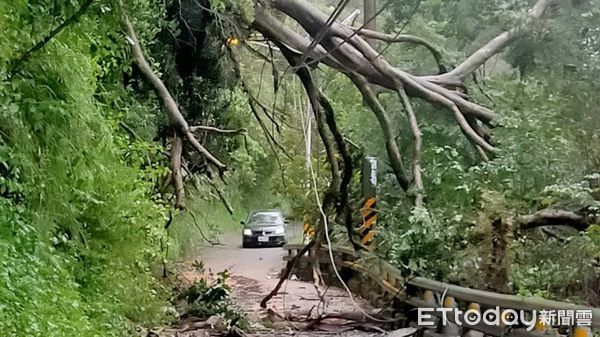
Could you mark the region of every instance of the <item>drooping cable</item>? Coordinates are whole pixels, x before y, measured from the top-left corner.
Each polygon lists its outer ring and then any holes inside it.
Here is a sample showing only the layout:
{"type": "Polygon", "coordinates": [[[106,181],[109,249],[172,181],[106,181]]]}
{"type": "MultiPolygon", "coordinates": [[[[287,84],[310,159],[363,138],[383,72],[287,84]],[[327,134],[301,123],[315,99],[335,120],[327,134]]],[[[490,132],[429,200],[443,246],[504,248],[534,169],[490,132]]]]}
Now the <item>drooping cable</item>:
{"type": "Polygon", "coordinates": [[[307,48],[302,54],[297,66],[303,66],[303,65],[311,51],[318,45],[319,45],[321,41],[325,36],[327,32],[331,26],[338,18],[347,5],[349,4],[350,0],[341,0],[336,7],[328,19],[323,27],[321,27],[319,31],[315,37],[311,42],[307,48]]]}

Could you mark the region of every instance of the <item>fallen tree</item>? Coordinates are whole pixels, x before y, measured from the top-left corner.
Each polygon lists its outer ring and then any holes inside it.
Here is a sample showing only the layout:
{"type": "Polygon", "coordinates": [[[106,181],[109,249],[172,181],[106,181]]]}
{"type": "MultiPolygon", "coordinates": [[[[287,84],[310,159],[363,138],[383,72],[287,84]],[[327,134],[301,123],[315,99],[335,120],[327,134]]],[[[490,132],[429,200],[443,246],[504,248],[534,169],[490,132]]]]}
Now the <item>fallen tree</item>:
{"type": "Polygon", "coordinates": [[[204,131],[220,135],[237,135],[246,133],[246,129],[228,130],[220,129],[215,127],[202,125],[190,126],[172,95],[158,75],[154,72],[147,61],[133,26],[128,17],[124,17],[123,21],[134,62],[139,69],[145,79],[152,87],[161,101],[170,121],[174,134],[171,140],[170,160],[171,162],[171,174],[169,180],[173,186],[175,194],[175,207],[179,209],[185,209],[185,195],[182,172],[185,167],[182,165],[183,147],[183,140],[186,140],[208,163],[216,168],[220,175],[228,168],[225,164],[204,147],[194,134],[194,132],[204,131]]]}
{"type": "MultiPolygon", "coordinates": [[[[322,126],[319,130],[327,152],[335,189],[329,192],[338,197],[336,209],[341,211],[348,199],[348,185],[353,165],[347,151],[343,134],[335,125],[335,114],[323,93],[311,89],[311,70],[321,63],[347,76],[361,93],[366,103],[377,119],[385,140],[390,165],[400,187],[405,191],[412,191],[415,206],[424,207],[425,189],[422,176],[421,159],[422,140],[418,114],[413,108],[412,99],[419,98],[449,111],[464,134],[485,161],[497,152],[486,126],[492,126],[495,115],[494,111],[472,100],[467,93],[465,81],[481,66],[515,40],[530,31],[530,27],[545,14],[554,0],[538,0],[529,11],[529,18],[524,27],[518,26],[503,32],[475,51],[452,69],[448,69],[438,48],[424,39],[413,35],[390,35],[373,30],[369,19],[363,27],[356,27],[337,21],[340,9],[329,16],[305,0],[255,0],[254,5],[254,20],[250,27],[263,35],[268,44],[271,54],[270,58],[252,50],[274,64],[272,43],[283,53],[290,69],[301,78],[317,118],[317,122],[327,126],[327,133],[322,126]],[[409,43],[424,47],[429,51],[438,65],[437,73],[425,76],[417,76],[391,65],[374,47],[373,41],[382,41],[388,43],[409,43]],[[413,138],[413,151],[411,170],[406,169],[391,125],[389,113],[384,108],[377,95],[380,88],[395,92],[403,107],[413,138]],[[295,31],[281,20],[282,15],[293,20],[303,28],[304,32],[295,31]],[[343,159],[338,164],[337,154],[343,159]]],[[[190,126],[161,79],[153,72],[145,58],[131,23],[126,18],[125,23],[128,39],[131,44],[133,58],[147,82],[155,89],[165,108],[178,137],[190,144],[211,165],[222,173],[227,167],[203,146],[193,134],[198,131],[229,135],[241,134],[244,130],[222,130],[208,126],[190,126]]],[[[180,208],[184,207],[182,190],[177,172],[178,140],[173,137],[174,143],[171,161],[175,177],[170,178],[177,195],[176,205],[180,208]]],[[[256,101],[250,96],[249,103],[256,109],[256,101]]],[[[346,222],[352,221],[346,216],[346,222]]],[[[273,147],[277,142],[270,142],[273,147]]]]}
{"type": "MultiPolygon", "coordinates": [[[[412,98],[419,98],[449,110],[465,135],[473,144],[484,159],[494,155],[496,149],[485,126],[491,125],[496,113],[484,106],[471,101],[465,93],[465,80],[489,59],[499,53],[509,44],[529,30],[518,27],[502,32],[446,73],[426,76],[416,76],[390,65],[365,39],[372,39],[390,42],[406,42],[421,45],[429,49],[439,65],[440,70],[446,70],[441,64],[441,57],[435,46],[416,36],[394,36],[343,24],[335,20],[304,0],[267,0],[255,2],[255,19],[252,28],[260,32],[268,40],[276,44],[283,45],[298,55],[301,64],[290,64],[290,68],[296,72],[299,68],[315,66],[322,63],[348,76],[362,94],[369,107],[376,116],[386,140],[386,147],[391,166],[401,188],[406,191],[413,187],[416,206],[424,206],[424,188],[421,173],[420,157],[422,138],[417,115],[412,106],[412,98]],[[375,85],[396,92],[404,108],[414,140],[414,151],[411,180],[407,177],[400,152],[392,133],[387,113],[372,90],[375,85]],[[278,19],[282,14],[290,18],[301,26],[309,38],[295,31],[278,19]]],[[[529,25],[541,18],[554,0],[538,0],[529,11],[529,25]]]]}
{"type": "Polygon", "coordinates": [[[519,216],[516,220],[519,229],[532,229],[540,227],[555,226],[566,226],[571,227],[579,231],[584,231],[597,221],[598,215],[596,211],[588,208],[583,208],[577,211],[573,211],[561,209],[553,209],[549,208],[538,211],[531,214],[519,216]]]}

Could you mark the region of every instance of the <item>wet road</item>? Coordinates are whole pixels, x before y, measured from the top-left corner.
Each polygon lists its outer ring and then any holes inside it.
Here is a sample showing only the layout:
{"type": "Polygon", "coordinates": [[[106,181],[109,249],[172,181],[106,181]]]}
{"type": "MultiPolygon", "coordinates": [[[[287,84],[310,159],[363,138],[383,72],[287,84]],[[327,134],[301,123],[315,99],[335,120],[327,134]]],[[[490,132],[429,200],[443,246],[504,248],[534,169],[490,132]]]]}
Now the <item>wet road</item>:
{"type": "MultiPolygon", "coordinates": [[[[296,336],[334,336],[380,336],[376,334],[358,331],[317,332],[313,331],[301,332],[291,330],[288,323],[273,324],[266,328],[264,322],[269,315],[267,309],[260,308],[259,304],[263,297],[275,287],[285,263],[282,259],[288,252],[281,248],[256,248],[244,249],[241,245],[241,228],[239,233],[224,234],[221,239],[223,246],[204,247],[199,258],[203,261],[205,270],[215,273],[227,269],[231,275],[230,282],[232,289],[232,300],[236,306],[247,314],[255,329],[258,336],[279,336],[288,335],[292,333],[296,336]]],[[[291,315],[297,317],[305,316],[311,311],[313,315],[318,312],[324,313],[359,312],[344,290],[336,288],[320,288],[321,293],[325,291],[324,302],[322,302],[313,284],[308,282],[288,280],[281,289],[280,293],[268,303],[268,308],[281,315],[291,315]]],[[[300,242],[301,229],[297,227],[288,229],[288,242],[300,242]]],[[[370,310],[370,306],[360,299],[354,299],[363,309],[370,310]]]]}

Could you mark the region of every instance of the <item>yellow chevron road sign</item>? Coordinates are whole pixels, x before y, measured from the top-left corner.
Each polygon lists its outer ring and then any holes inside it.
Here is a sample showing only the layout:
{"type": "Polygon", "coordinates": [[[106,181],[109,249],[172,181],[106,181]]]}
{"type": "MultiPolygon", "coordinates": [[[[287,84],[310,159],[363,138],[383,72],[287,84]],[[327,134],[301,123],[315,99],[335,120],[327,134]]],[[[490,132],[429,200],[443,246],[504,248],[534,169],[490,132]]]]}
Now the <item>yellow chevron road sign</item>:
{"type": "Polygon", "coordinates": [[[359,225],[360,239],[362,244],[372,249],[372,243],[376,233],[374,229],[377,220],[376,199],[377,173],[377,159],[373,157],[366,157],[362,169],[362,192],[364,199],[360,210],[361,218],[361,224],[359,225]]]}

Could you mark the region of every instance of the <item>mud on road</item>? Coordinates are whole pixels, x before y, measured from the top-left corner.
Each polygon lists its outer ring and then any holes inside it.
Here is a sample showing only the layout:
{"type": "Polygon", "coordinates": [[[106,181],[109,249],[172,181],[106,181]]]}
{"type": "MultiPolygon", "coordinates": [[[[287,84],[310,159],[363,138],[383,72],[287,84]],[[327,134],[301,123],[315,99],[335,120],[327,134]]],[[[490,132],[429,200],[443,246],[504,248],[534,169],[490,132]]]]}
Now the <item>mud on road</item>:
{"type": "MultiPolygon", "coordinates": [[[[207,246],[203,247],[197,259],[203,262],[205,270],[214,273],[226,270],[230,273],[229,283],[232,289],[231,299],[236,307],[246,313],[251,324],[250,334],[254,336],[284,336],[288,335],[303,336],[384,336],[378,332],[353,331],[338,321],[331,321],[331,324],[322,324],[321,331],[300,331],[290,328],[291,324],[287,322],[265,323],[268,317],[275,313],[282,316],[303,317],[310,313],[313,318],[320,313],[332,314],[337,313],[354,313],[360,317],[360,312],[344,290],[332,287],[327,288],[321,287],[320,291],[325,293],[322,302],[312,283],[295,280],[294,276],[283,285],[278,295],[269,301],[267,309],[260,308],[259,304],[263,297],[275,287],[285,263],[282,258],[287,252],[281,248],[259,248],[243,249],[241,243],[241,233],[232,233],[221,236],[221,246],[207,246]]],[[[202,276],[189,271],[179,276],[191,282],[202,276]]],[[[354,298],[355,302],[364,310],[371,310],[370,306],[360,298],[354,298]]],[[[298,242],[297,235],[300,231],[293,229],[288,242],[298,242]]]]}

